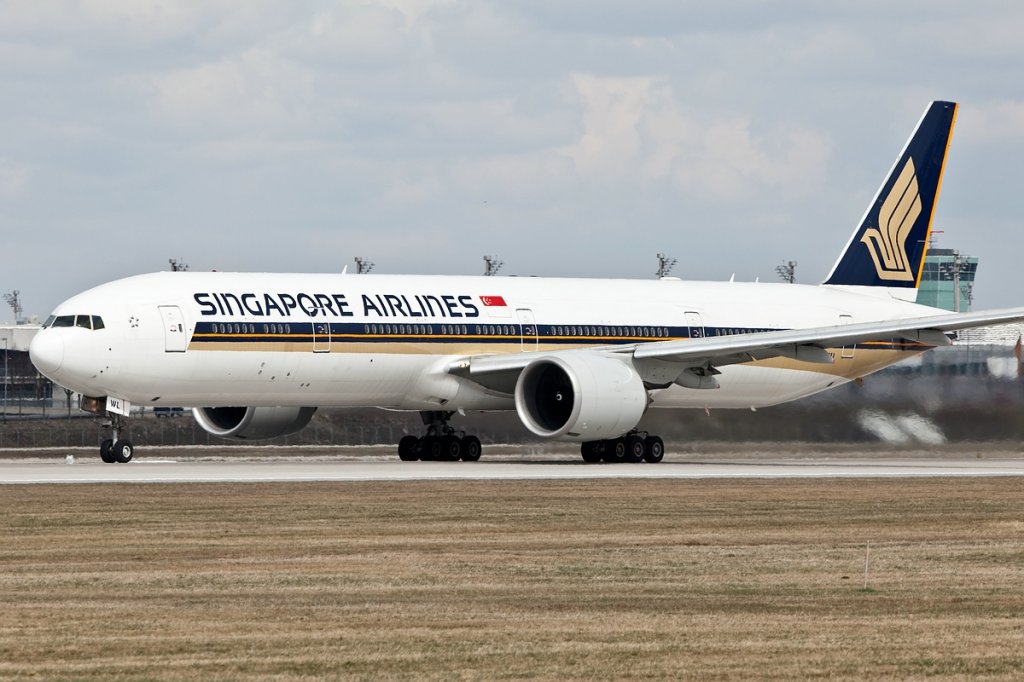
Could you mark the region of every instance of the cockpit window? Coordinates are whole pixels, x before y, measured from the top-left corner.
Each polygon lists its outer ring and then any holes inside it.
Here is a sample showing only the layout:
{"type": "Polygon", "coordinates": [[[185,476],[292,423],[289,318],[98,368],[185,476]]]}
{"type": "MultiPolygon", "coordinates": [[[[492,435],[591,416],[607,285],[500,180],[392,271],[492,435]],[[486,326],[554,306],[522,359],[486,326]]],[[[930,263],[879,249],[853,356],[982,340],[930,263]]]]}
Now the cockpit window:
{"type": "Polygon", "coordinates": [[[76,327],[93,330],[104,329],[105,326],[101,317],[94,315],[67,315],[55,316],[51,315],[44,324],[42,328],[57,327],[76,327]]]}

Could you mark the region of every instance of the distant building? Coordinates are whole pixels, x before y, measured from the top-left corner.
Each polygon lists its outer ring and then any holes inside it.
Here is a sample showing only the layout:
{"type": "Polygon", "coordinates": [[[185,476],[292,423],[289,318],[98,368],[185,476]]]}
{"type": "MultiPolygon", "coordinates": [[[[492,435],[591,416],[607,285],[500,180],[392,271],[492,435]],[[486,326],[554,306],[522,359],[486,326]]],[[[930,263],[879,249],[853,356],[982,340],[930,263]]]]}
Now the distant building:
{"type": "Polygon", "coordinates": [[[979,258],[962,255],[952,249],[930,248],[926,256],[916,302],[925,305],[957,312],[965,312],[970,310],[974,282],[979,258]]]}
{"type": "Polygon", "coordinates": [[[49,404],[52,399],[53,386],[50,381],[38,373],[31,363],[28,353],[29,343],[39,329],[39,325],[12,324],[0,323],[0,409],[5,415],[10,413],[9,406],[18,405],[19,410],[24,406],[49,404]]]}

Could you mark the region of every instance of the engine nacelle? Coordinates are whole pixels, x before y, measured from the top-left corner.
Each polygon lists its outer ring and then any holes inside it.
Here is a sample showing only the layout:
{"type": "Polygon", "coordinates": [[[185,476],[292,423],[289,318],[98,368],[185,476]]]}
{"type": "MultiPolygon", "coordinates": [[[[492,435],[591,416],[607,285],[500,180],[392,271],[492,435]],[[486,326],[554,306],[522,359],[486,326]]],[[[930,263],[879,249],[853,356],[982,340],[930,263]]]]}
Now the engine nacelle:
{"type": "Polygon", "coordinates": [[[647,392],[639,375],[628,360],[587,353],[569,353],[536,359],[522,371],[515,388],[515,404],[519,417],[529,431],[543,438],[580,442],[614,438],[626,433],[636,426],[649,404],[647,392]]]}
{"type": "Polygon", "coordinates": [[[193,409],[194,418],[205,431],[222,438],[254,439],[268,439],[297,432],[306,426],[316,411],[316,407],[208,407],[193,409]]]}

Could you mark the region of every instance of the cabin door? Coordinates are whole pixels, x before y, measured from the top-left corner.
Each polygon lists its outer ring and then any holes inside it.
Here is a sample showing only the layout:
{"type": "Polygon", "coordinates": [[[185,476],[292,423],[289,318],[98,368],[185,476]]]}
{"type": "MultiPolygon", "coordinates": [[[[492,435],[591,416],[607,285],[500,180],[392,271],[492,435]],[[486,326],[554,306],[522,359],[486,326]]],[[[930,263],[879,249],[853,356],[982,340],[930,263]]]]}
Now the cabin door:
{"type": "Polygon", "coordinates": [[[705,338],[705,328],[700,313],[692,311],[687,311],[685,314],[686,321],[689,328],[689,338],[694,339],[705,338]]]}
{"type": "Polygon", "coordinates": [[[165,352],[185,352],[187,347],[188,338],[185,328],[183,316],[178,306],[158,306],[163,326],[165,341],[165,352]]]}
{"type": "Polygon", "coordinates": [[[521,351],[527,351],[536,350],[538,345],[538,333],[533,312],[529,309],[521,308],[516,311],[520,327],[521,341],[521,351]]]}

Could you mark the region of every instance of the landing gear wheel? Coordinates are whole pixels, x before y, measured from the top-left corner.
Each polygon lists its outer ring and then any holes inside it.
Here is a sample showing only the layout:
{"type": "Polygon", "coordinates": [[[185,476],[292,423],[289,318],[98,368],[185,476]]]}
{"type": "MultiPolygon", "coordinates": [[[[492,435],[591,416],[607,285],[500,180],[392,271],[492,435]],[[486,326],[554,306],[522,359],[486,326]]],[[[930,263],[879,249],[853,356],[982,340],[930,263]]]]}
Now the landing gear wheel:
{"type": "Polygon", "coordinates": [[[118,463],[128,463],[133,459],[134,447],[130,441],[118,439],[111,447],[111,453],[118,463]]]}
{"type": "Polygon", "coordinates": [[[102,441],[100,448],[100,455],[102,462],[110,464],[117,461],[112,452],[113,440],[111,439],[107,439],[102,441]]]}
{"type": "Polygon", "coordinates": [[[419,443],[419,438],[411,435],[406,435],[400,439],[398,446],[398,452],[399,456],[402,461],[415,461],[419,459],[419,455],[417,452],[417,447],[419,443]]]}
{"type": "Polygon", "coordinates": [[[582,442],[581,449],[581,454],[584,461],[588,463],[599,463],[602,458],[602,449],[600,441],[582,442]]]}
{"type": "Polygon", "coordinates": [[[448,435],[441,438],[441,448],[440,459],[447,461],[458,461],[461,456],[462,447],[461,440],[457,437],[453,435],[448,435]]]}
{"type": "Polygon", "coordinates": [[[627,461],[626,458],[627,450],[625,441],[622,438],[603,442],[604,447],[603,458],[607,463],[622,463],[627,461]]]}
{"type": "Polygon", "coordinates": [[[427,436],[422,439],[420,451],[420,459],[424,461],[435,461],[441,458],[442,447],[440,438],[436,436],[427,436]]]}
{"type": "Polygon", "coordinates": [[[644,453],[643,457],[646,462],[651,463],[657,463],[661,462],[664,456],[664,444],[662,439],[657,436],[648,436],[644,441],[644,453]]]}
{"type": "Polygon", "coordinates": [[[402,460],[408,461],[418,459],[425,461],[476,461],[480,459],[482,449],[479,439],[462,431],[457,431],[449,425],[449,421],[456,411],[421,411],[420,415],[427,432],[420,438],[409,436],[403,437],[399,444],[399,455],[402,460]]]}
{"type": "Polygon", "coordinates": [[[631,463],[638,463],[642,461],[645,449],[644,444],[644,439],[638,436],[635,435],[625,438],[625,451],[624,461],[631,463]]]}
{"type": "Polygon", "coordinates": [[[461,438],[461,457],[463,461],[479,461],[482,451],[481,443],[477,437],[471,435],[461,438]]]}

